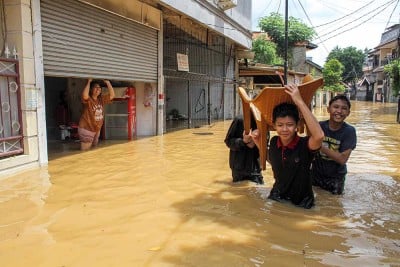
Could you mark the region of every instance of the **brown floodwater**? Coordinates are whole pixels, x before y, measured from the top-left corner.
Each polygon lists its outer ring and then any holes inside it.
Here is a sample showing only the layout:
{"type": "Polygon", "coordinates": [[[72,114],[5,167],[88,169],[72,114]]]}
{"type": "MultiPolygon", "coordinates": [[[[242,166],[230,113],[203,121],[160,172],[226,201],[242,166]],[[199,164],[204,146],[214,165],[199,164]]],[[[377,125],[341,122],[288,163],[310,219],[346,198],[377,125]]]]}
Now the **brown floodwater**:
{"type": "MultiPolygon", "coordinates": [[[[78,143],[50,143],[50,158],[48,167],[31,170],[13,176],[3,177],[0,181],[0,267],[33,266],[57,267],[82,266],[275,266],[400,266],[400,166],[399,161],[400,125],[395,122],[396,104],[353,102],[352,111],[348,121],[357,127],[358,144],[349,161],[344,195],[338,197],[315,187],[316,206],[309,210],[271,201],[267,197],[273,182],[270,168],[263,172],[266,185],[258,185],[248,182],[232,185],[228,162],[228,149],[223,142],[230,121],[216,123],[208,127],[184,130],[128,142],[120,141],[104,142],[96,149],[80,153],[78,143]]],[[[315,110],[319,119],[328,118],[324,108],[315,110]]]]}

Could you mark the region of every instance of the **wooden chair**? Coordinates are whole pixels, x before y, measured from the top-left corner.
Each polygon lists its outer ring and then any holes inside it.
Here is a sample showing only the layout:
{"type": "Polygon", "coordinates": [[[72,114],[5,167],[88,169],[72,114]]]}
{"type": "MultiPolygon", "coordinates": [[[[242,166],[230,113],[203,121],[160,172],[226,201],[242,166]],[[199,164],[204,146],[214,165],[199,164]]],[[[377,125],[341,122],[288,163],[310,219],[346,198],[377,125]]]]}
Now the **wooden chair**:
{"type": "MultiPolygon", "coordinates": [[[[248,96],[244,88],[239,87],[238,92],[241,98],[243,110],[244,128],[247,134],[250,130],[251,114],[252,113],[255,119],[259,133],[261,137],[260,142],[260,147],[265,148],[260,150],[260,162],[262,170],[266,170],[266,164],[268,153],[268,148],[269,134],[271,130],[274,130],[274,126],[272,120],[272,115],[274,107],[281,103],[287,102],[289,103],[293,103],[292,99],[285,91],[285,87],[265,87],[253,100],[248,96]]],[[[313,96],[318,88],[323,85],[323,79],[321,78],[313,79],[311,75],[307,75],[303,80],[303,83],[298,86],[301,95],[305,103],[310,107],[313,96]]],[[[300,113],[299,133],[305,133],[305,122],[300,113]]]]}

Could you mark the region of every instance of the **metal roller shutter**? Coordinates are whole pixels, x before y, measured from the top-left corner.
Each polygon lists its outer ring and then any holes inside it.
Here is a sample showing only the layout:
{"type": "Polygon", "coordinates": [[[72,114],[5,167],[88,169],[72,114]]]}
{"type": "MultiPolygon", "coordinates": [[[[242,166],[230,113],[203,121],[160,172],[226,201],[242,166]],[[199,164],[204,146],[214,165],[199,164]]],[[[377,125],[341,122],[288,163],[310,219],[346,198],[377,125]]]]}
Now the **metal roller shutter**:
{"type": "Polygon", "coordinates": [[[44,69],[45,75],[50,76],[75,77],[85,78],[89,77],[119,80],[124,81],[136,81],[157,82],[157,30],[113,14],[98,8],[73,0],[42,0],[41,5],[44,69]]]}

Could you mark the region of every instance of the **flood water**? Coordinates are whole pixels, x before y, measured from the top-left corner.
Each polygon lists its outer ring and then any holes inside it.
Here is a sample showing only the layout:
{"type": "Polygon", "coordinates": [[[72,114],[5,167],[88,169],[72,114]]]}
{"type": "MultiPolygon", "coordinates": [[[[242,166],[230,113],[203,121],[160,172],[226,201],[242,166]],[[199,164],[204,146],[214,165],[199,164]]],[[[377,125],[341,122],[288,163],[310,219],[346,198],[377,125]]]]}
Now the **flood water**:
{"type": "MultiPolygon", "coordinates": [[[[86,152],[79,152],[77,143],[59,144],[51,151],[48,167],[24,172],[14,176],[4,177],[0,180],[0,267],[29,266],[64,267],[75,266],[280,266],[400,266],[400,166],[399,161],[400,125],[395,122],[396,104],[352,102],[352,112],[347,121],[356,126],[358,137],[357,147],[350,157],[344,195],[336,196],[315,187],[316,206],[309,210],[267,200],[273,181],[270,168],[263,172],[266,185],[259,185],[249,182],[232,185],[228,162],[228,148],[222,143],[231,121],[215,123],[209,127],[184,130],[129,142],[104,142],[96,149],[86,152]]],[[[319,119],[328,118],[324,108],[314,110],[319,119]]]]}

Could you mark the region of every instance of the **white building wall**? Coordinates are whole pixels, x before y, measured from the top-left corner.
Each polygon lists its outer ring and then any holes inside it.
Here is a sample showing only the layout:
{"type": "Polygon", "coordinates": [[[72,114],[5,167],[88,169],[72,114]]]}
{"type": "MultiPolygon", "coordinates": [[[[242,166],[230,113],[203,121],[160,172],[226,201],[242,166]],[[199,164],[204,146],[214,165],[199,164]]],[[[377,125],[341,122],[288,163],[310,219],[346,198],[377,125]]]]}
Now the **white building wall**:
{"type": "MultiPolygon", "coordinates": [[[[36,84],[34,45],[31,7],[31,1],[25,0],[10,0],[4,2],[7,37],[6,44],[11,48],[15,47],[18,54],[20,74],[21,105],[24,142],[24,154],[0,159],[0,176],[13,173],[27,168],[34,167],[47,163],[47,147],[43,140],[46,136],[45,127],[40,128],[44,122],[45,125],[44,94],[43,89],[40,85],[36,84]]],[[[38,0],[32,0],[33,6],[38,0]]]]}
{"type": "Polygon", "coordinates": [[[245,0],[238,0],[238,6],[225,11],[217,7],[213,1],[191,0],[161,0],[160,2],[168,6],[169,8],[174,9],[192,18],[207,27],[212,29],[226,37],[234,41],[238,44],[246,48],[251,48],[252,40],[251,38],[251,1],[245,0]],[[245,2],[250,3],[250,4],[245,4],[245,2]],[[244,4],[239,4],[243,2],[244,4]]]}

